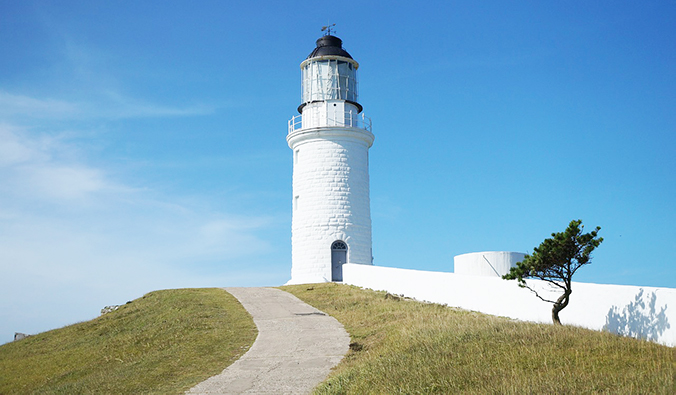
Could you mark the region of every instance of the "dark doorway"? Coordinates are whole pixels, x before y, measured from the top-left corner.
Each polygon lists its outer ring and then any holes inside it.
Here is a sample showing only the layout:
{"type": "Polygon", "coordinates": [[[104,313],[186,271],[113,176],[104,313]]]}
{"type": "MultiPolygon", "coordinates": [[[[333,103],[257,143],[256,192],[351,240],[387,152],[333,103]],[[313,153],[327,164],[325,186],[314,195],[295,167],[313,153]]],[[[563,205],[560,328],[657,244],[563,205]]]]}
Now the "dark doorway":
{"type": "Polygon", "coordinates": [[[332,281],[343,281],[342,269],[342,265],[347,262],[347,244],[344,242],[339,240],[334,242],[331,246],[331,252],[332,274],[332,281]]]}

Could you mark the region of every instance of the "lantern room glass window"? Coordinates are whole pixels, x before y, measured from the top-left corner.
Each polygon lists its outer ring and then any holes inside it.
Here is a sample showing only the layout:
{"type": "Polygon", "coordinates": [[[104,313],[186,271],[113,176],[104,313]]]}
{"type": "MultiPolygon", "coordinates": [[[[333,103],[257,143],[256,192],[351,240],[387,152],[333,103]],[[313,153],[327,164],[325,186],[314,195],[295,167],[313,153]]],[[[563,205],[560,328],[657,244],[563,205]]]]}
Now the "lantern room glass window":
{"type": "Polygon", "coordinates": [[[329,60],[314,61],[308,62],[302,70],[302,102],[306,103],[319,100],[327,100],[336,99],[357,102],[357,87],[356,68],[352,63],[335,59],[327,59],[329,60]]]}

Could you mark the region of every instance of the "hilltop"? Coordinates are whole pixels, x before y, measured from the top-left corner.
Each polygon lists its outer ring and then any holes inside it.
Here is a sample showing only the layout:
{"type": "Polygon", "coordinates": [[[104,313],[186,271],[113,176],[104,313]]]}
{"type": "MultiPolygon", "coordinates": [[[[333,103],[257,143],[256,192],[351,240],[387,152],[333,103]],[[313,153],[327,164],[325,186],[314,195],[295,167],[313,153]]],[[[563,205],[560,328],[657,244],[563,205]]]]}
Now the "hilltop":
{"type": "Polygon", "coordinates": [[[96,319],[35,335],[0,347],[0,394],[27,393],[87,393],[126,394],[138,393],[157,394],[180,394],[194,385],[220,372],[246,352],[258,334],[252,319],[235,298],[221,289],[181,289],[152,292],[96,319]]]}
{"type": "MultiPolygon", "coordinates": [[[[351,335],[350,351],[327,380],[316,389],[316,393],[591,393],[674,393],[675,349],[653,343],[575,327],[528,323],[412,300],[399,296],[332,283],[280,287],[306,302],[338,319],[351,335]]],[[[152,292],[94,320],[43,333],[0,347],[0,393],[79,393],[95,391],[102,393],[181,393],[195,384],[221,371],[246,351],[257,334],[250,317],[232,296],[220,289],[184,289],[152,292]]]]}
{"type": "Polygon", "coordinates": [[[318,393],[490,393],[653,393],[673,394],[676,368],[675,349],[649,342],[576,327],[529,323],[457,309],[437,304],[416,302],[399,296],[332,283],[318,285],[281,287],[307,303],[333,316],[344,325],[352,339],[351,350],[328,379],[317,389],[318,393]]]}

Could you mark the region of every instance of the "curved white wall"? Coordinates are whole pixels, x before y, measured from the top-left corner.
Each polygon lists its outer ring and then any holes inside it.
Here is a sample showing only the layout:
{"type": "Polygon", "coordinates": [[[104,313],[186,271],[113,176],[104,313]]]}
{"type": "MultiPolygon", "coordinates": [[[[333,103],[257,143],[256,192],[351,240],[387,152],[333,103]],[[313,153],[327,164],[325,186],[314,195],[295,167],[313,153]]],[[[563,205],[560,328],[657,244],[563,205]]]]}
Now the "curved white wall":
{"type": "Polygon", "coordinates": [[[517,263],[524,259],[525,254],[518,252],[496,251],[488,251],[486,252],[478,252],[459,255],[454,257],[454,273],[468,275],[476,275],[496,277],[501,277],[509,272],[511,267],[515,267],[517,263]]]}

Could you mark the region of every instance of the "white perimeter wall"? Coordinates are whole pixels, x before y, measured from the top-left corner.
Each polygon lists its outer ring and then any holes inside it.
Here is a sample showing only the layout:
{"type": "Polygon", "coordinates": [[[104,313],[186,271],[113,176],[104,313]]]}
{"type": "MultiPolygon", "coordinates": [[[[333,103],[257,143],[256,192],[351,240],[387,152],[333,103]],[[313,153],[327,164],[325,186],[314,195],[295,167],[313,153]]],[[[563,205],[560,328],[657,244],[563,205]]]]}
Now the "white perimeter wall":
{"type": "MultiPolygon", "coordinates": [[[[343,283],[399,294],[419,300],[449,305],[475,311],[527,321],[551,323],[551,303],[541,301],[529,290],[518,287],[516,280],[503,280],[499,278],[441,272],[434,272],[352,264],[344,264],[343,269],[343,283]]],[[[676,346],[676,289],[582,283],[574,282],[570,303],[559,315],[562,323],[597,330],[607,329],[614,333],[652,340],[672,347],[676,346]]],[[[547,283],[536,280],[528,280],[529,285],[545,291],[550,288],[547,283]]]]}

